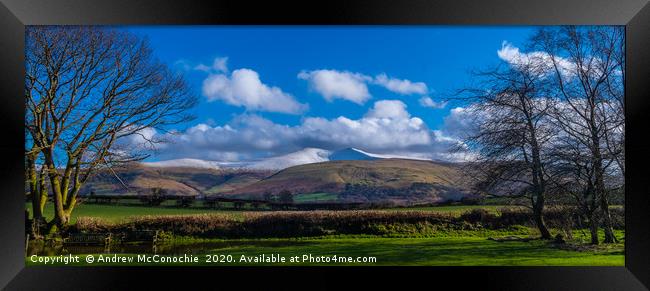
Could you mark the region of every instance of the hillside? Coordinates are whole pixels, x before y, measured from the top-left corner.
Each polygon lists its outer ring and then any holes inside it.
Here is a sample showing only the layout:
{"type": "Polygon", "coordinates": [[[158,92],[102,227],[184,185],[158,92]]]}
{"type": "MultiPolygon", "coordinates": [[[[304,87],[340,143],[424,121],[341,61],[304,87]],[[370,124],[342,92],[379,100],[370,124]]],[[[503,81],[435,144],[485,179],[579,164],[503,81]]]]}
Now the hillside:
{"type": "Polygon", "coordinates": [[[460,185],[458,169],[450,164],[438,163],[429,161],[398,159],[377,159],[375,160],[346,160],[307,164],[291,167],[281,171],[267,178],[240,188],[222,193],[224,195],[252,198],[261,198],[265,192],[277,193],[283,190],[288,190],[296,194],[309,193],[336,193],[340,202],[370,202],[389,201],[409,204],[418,203],[439,202],[449,200],[457,200],[469,195],[460,185]]]}
{"type": "Polygon", "coordinates": [[[281,155],[257,159],[233,162],[234,161],[217,161],[188,158],[184,158],[151,162],[144,162],[140,163],[141,166],[153,168],[194,168],[211,169],[215,170],[224,169],[275,170],[280,170],[294,166],[305,164],[342,160],[366,160],[387,159],[391,158],[396,159],[418,159],[418,158],[395,155],[378,154],[368,152],[355,148],[345,148],[333,151],[317,148],[311,148],[307,147],[297,151],[281,155]]]}
{"type": "MultiPolygon", "coordinates": [[[[346,202],[390,202],[398,204],[418,204],[458,200],[471,195],[462,186],[458,165],[420,160],[385,158],[360,160],[341,160],[304,164],[287,168],[278,172],[250,169],[218,169],[202,167],[171,167],[136,166],[117,171],[118,180],[112,172],[103,172],[96,175],[87,182],[82,189],[81,195],[133,195],[141,193],[150,193],[152,188],[163,188],[171,195],[209,196],[213,195],[251,199],[263,199],[265,193],[277,194],[284,189],[298,195],[295,201],[301,201],[315,195],[329,201],[346,202]]],[[[341,155],[348,157],[353,155],[341,155]]]]}
{"type": "Polygon", "coordinates": [[[117,171],[117,176],[110,172],[101,172],[92,177],[83,187],[80,194],[87,195],[93,192],[98,195],[133,195],[139,193],[148,193],[151,188],[164,188],[169,194],[180,195],[217,194],[223,191],[227,191],[259,181],[270,174],[270,172],[260,171],[234,170],[222,170],[207,168],[185,167],[164,167],[137,166],[117,171]],[[124,185],[119,181],[117,177],[124,182],[124,185]]]}

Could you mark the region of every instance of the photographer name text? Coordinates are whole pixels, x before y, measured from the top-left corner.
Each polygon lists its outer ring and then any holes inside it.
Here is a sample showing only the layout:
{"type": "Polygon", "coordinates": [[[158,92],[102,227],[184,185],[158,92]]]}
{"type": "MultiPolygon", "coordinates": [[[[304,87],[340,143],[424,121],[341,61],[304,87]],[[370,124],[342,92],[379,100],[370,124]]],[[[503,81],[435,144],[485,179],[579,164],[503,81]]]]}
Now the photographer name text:
{"type": "Polygon", "coordinates": [[[27,258],[33,265],[84,265],[99,264],[103,265],[110,264],[123,264],[127,265],[136,264],[168,264],[181,265],[186,264],[191,265],[204,264],[312,264],[367,263],[373,264],[377,262],[377,257],[365,256],[359,257],[332,255],[322,255],[306,254],[287,256],[275,253],[268,254],[249,255],[214,254],[198,255],[187,254],[177,255],[141,254],[110,254],[76,255],[72,254],[55,256],[41,256],[33,255],[27,258]]]}

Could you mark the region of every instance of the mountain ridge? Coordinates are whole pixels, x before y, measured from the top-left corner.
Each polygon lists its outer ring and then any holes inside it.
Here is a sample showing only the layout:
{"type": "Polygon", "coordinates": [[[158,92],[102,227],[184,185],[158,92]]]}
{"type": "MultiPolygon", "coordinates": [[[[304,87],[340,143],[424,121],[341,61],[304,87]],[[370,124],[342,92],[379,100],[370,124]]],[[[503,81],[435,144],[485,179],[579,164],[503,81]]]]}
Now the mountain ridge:
{"type": "Polygon", "coordinates": [[[404,159],[388,159],[358,160],[344,160],[307,164],[287,168],[261,180],[231,191],[224,192],[219,195],[234,197],[254,199],[260,199],[267,193],[278,193],[285,190],[296,194],[309,193],[328,193],[337,195],[337,201],[344,202],[384,202],[388,201],[399,204],[408,204],[431,203],[452,200],[459,200],[472,194],[462,184],[459,179],[459,169],[452,165],[428,161],[404,159]]]}
{"type": "Polygon", "coordinates": [[[226,162],[206,160],[191,158],[184,158],[167,160],[152,162],[142,162],[141,164],[146,167],[179,167],[198,168],[215,169],[232,168],[249,169],[272,170],[282,170],[294,166],[328,161],[349,160],[365,160],[388,159],[397,159],[428,160],[426,159],[395,155],[388,155],[371,153],[357,148],[351,147],[341,149],[333,151],[317,148],[308,147],[301,150],[282,155],[270,157],[265,159],[241,162],[226,162]]]}

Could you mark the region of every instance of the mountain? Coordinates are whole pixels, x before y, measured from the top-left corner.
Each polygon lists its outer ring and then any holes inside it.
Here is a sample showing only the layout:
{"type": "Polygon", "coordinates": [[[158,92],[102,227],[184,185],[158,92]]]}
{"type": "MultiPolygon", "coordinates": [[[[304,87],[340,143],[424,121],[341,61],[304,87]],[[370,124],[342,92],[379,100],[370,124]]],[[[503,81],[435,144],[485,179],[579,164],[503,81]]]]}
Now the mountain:
{"type": "Polygon", "coordinates": [[[192,159],[179,159],[155,162],[141,163],[137,166],[117,172],[118,179],[110,172],[101,173],[92,178],[82,190],[82,196],[90,193],[101,194],[127,194],[148,193],[153,188],[163,188],[170,194],[195,196],[210,195],[251,199],[262,199],[266,193],[276,194],[283,190],[287,190],[300,197],[311,194],[325,195],[337,202],[389,203],[408,205],[456,200],[473,195],[463,183],[458,165],[428,160],[417,160],[394,155],[386,155],[370,153],[356,148],[348,148],[332,151],[316,148],[307,148],[287,154],[259,160],[233,163],[192,159]]]}
{"type": "Polygon", "coordinates": [[[184,159],[177,159],[161,161],[153,162],[142,162],[141,164],[148,167],[157,167],[162,168],[179,167],[197,168],[214,169],[220,169],[220,162],[202,160],[198,159],[182,158],[184,159]]]}
{"type": "Polygon", "coordinates": [[[306,148],[299,151],[284,155],[265,159],[261,161],[252,163],[246,167],[248,168],[253,169],[282,169],[298,165],[328,161],[330,156],[331,152],[326,150],[315,148],[306,148]]]}
{"type": "MultiPolygon", "coordinates": [[[[399,204],[414,204],[458,200],[464,197],[472,195],[457,178],[461,176],[458,168],[452,164],[418,160],[398,159],[367,159],[365,160],[343,160],[299,165],[285,169],[267,178],[240,188],[222,193],[224,195],[246,198],[261,198],[266,192],[277,193],[284,190],[288,190],[295,194],[316,193],[325,193],[336,194],[338,202],[393,202],[399,204]]],[[[343,157],[362,157],[360,153],[347,151],[343,157]]]]}
{"type": "Polygon", "coordinates": [[[318,149],[306,149],[299,152],[261,161],[256,164],[250,164],[251,168],[209,168],[212,164],[185,160],[179,163],[150,163],[145,166],[137,165],[124,169],[116,169],[115,173],[108,171],[101,172],[91,178],[81,190],[81,196],[93,193],[100,195],[134,195],[142,193],[150,193],[152,188],[163,188],[168,194],[196,196],[210,195],[251,199],[262,199],[265,193],[277,194],[281,191],[288,190],[302,199],[312,194],[326,195],[335,202],[390,202],[395,204],[408,205],[456,200],[473,195],[463,185],[459,167],[455,164],[418,160],[386,158],[378,158],[364,152],[353,149],[348,149],[333,153],[318,149]],[[267,170],[276,167],[288,167],[282,170],[267,170]],[[198,165],[205,167],[186,167],[198,165]]]}
{"type": "Polygon", "coordinates": [[[348,148],[332,152],[329,156],[329,160],[333,161],[342,160],[375,160],[379,158],[377,155],[374,155],[355,148],[348,148]]]}
{"type": "Polygon", "coordinates": [[[249,185],[269,176],[272,172],[256,170],[232,169],[218,169],[203,167],[187,167],[188,163],[181,163],[182,167],[171,166],[168,162],[159,167],[150,164],[146,166],[137,165],[124,169],[116,169],[114,173],[110,171],[102,171],[90,178],[81,190],[80,195],[88,195],[92,193],[99,195],[135,195],[141,193],[149,193],[152,188],[161,188],[166,190],[168,194],[194,196],[203,194],[208,195],[221,193],[249,185]]]}
{"type": "Polygon", "coordinates": [[[332,152],[329,157],[329,160],[333,161],[338,160],[365,160],[388,159],[396,159],[419,160],[428,160],[430,159],[417,158],[408,156],[396,155],[391,155],[370,153],[356,148],[347,148],[332,152]]]}
{"type": "Polygon", "coordinates": [[[414,159],[409,157],[394,155],[386,155],[370,153],[356,148],[348,148],[332,151],[316,148],[304,148],[304,149],[284,155],[267,158],[255,161],[233,162],[225,162],[186,158],[152,162],[143,162],[142,165],[147,167],[160,168],[178,167],[189,168],[220,169],[233,169],[237,168],[246,169],[269,170],[280,170],[298,165],[316,163],[329,161],[350,160],[370,160],[394,158],[401,159],[414,159]]]}

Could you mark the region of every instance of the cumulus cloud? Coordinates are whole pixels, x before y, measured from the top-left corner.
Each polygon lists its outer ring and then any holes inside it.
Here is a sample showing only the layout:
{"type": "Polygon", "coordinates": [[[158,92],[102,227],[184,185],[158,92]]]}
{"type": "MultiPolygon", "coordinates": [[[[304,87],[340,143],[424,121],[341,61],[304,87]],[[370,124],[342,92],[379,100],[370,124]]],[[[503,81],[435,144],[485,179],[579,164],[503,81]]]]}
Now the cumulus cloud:
{"type": "Polygon", "coordinates": [[[173,137],[164,152],[165,158],[196,158],[233,161],[252,159],[289,153],[309,147],[333,150],[349,147],[354,147],[380,154],[390,154],[417,158],[450,159],[455,158],[447,151],[459,144],[458,140],[445,135],[440,130],[431,130],[420,118],[411,116],[403,102],[396,100],[380,100],[361,118],[353,119],[343,116],[331,119],[316,117],[305,118],[300,124],[293,126],[282,125],[253,114],[240,115],[225,125],[211,126],[204,124],[197,125],[180,134],[173,137]]]}
{"type": "MultiPolygon", "coordinates": [[[[157,151],[166,146],[163,139],[165,135],[158,132],[155,128],[149,127],[145,127],[134,125],[128,125],[120,130],[118,133],[117,138],[110,150],[111,154],[127,158],[129,155],[146,154],[157,151]]],[[[93,154],[92,153],[86,158],[91,159],[93,154]]]]}
{"type": "Polygon", "coordinates": [[[218,57],[213,60],[213,63],[210,65],[200,64],[194,67],[195,71],[196,70],[202,71],[210,73],[212,72],[216,73],[221,72],[225,73],[228,72],[227,61],[228,63],[228,57],[218,57]]]}
{"type": "Polygon", "coordinates": [[[298,74],[298,78],[308,81],[311,89],[322,95],[326,100],[331,101],[338,98],[350,101],[359,104],[363,104],[372,97],[368,89],[369,84],[383,87],[390,91],[401,95],[426,94],[428,91],[427,85],[422,82],[415,82],[405,79],[399,79],[391,77],[385,74],[380,74],[373,78],[373,77],[364,74],[345,71],[330,70],[322,69],[324,70],[303,71],[298,74]]]}
{"type": "Polygon", "coordinates": [[[292,95],[284,92],[279,88],[267,85],[262,82],[258,73],[250,69],[237,69],[229,76],[225,74],[211,74],[203,81],[202,92],[210,101],[220,100],[231,105],[244,107],[248,110],[276,112],[292,114],[298,114],[307,110],[308,106],[297,102],[292,95]]]}
{"type": "Polygon", "coordinates": [[[331,101],[338,98],[350,101],[359,104],[363,104],[371,97],[366,84],[371,78],[362,74],[345,71],[329,70],[302,71],[298,74],[298,78],[309,82],[311,89],[322,95],[326,100],[331,101]]]}
{"type": "Polygon", "coordinates": [[[399,100],[383,100],[375,102],[373,108],[369,110],[363,118],[354,120],[343,116],[330,120],[322,118],[309,118],[304,120],[301,129],[307,139],[313,141],[317,144],[326,145],[331,148],[352,147],[357,147],[379,153],[393,153],[397,151],[416,151],[420,148],[428,148],[437,144],[435,135],[419,117],[411,117],[406,110],[406,105],[399,100]]]}
{"type": "Polygon", "coordinates": [[[545,52],[535,51],[526,53],[522,53],[519,48],[515,47],[511,43],[504,41],[500,50],[497,51],[497,55],[503,60],[513,66],[521,69],[526,68],[539,71],[539,74],[547,74],[555,70],[553,64],[553,60],[554,58],[560,72],[564,77],[570,77],[575,70],[575,64],[568,59],[558,56],[552,56],[545,52]]]}
{"type": "Polygon", "coordinates": [[[473,135],[477,132],[481,117],[476,109],[472,105],[465,107],[456,107],[451,109],[448,115],[444,117],[443,124],[439,132],[440,135],[451,140],[461,141],[473,135]]]}
{"type": "Polygon", "coordinates": [[[128,143],[132,145],[146,147],[151,145],[156,142],[157,142],[154,138],[158,132],[156,129],[150,127],[146,127],[139,130],[132,134],[125,137],[128,141],[128,143]]]}
{"type": "Polygon", "coordinates": [[[432,99],[432,98],[428,96],[424,96],[419,99],[419,104],[424,107],[429,107],[435,109],[442,109],[446,107],[447,103],[446,101],[437,102],[432,99]]]}
{"type": "Polygon", "coordinates": [[[382,100],[374,103],[373,109],[370,109],[366,115],[366,117],[373,118],[407,118],[411,116],[406,109],[406,105],[402,101],[398,100],[382,100]]]}
{"type": "Polygon", "coordinates": [[[403,95],[420,94],[426,94],[428,91],[426,84],[422,82],[413,82],[409,80],[405,79],[390,78],[385,74],[380,74],[375,77],[374,82],[376,84],[386,88],[390,91],[396,93],[403,95]]]}

